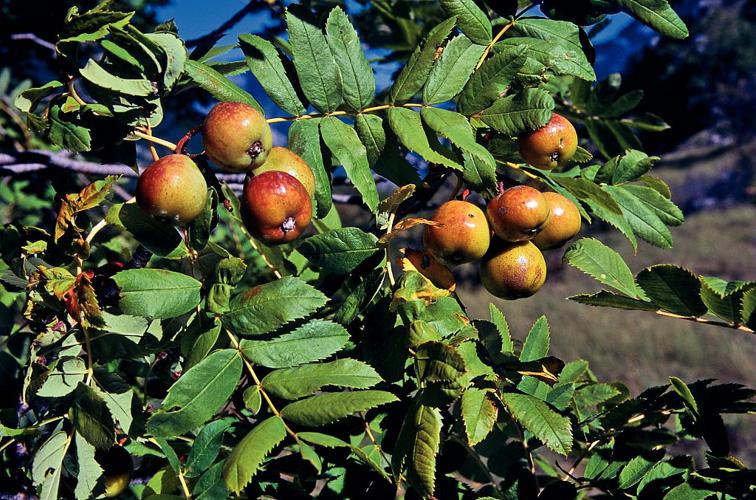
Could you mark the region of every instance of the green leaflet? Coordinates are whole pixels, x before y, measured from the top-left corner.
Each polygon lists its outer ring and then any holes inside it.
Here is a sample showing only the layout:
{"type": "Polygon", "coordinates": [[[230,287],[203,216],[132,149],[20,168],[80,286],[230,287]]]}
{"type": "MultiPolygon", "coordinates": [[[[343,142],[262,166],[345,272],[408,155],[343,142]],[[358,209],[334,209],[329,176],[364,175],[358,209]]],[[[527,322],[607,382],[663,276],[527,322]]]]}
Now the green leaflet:
{"type": "Polygon", "coordinates": [[[440,58],[433,68],[423,89],[423,104],[436,104],[448,101],[460,93],[467,82],[485,48],[484,46],[473,44],[465,35],[460,35],[449,41],[440,58]]]}
{"type": "Polygon", "coordinates": [[[689,33],[685,24],[675,12],[666,0],[617,0],[618,5],[645,24],[646,24],[663,35],[678,39],[684,39],[688,37],[689,33]]]}
{"type": "Polygon", "coordinates": [[[394,395],[386,391],[374,390],[365,390],[352,392],[330,393],[312,396],[289,404],[280,411],[283,418],[296,424],[311,427],[321,426],[341,419],[357,412],[365,411],[398,400],[394,395]]]}
{"type": "Polygon", "coordinates": [[[560,415],[553,410],[544,402],[533,396],[515,393],[503,393],[502,399],[512,416],[554,452],[564,455],[570,454],[573,440],[571,426],[569,418],[560,415]]]}
{"type": "Polygon", "coordinates": [[[324,320],[317,319],[308,322],[289,333],[267,340],[242,340],[241,347],[246,356],[255,363],[272,368],[283,368],[295,366],[323,359],[337,352],[345,345],[349,338],[348,332],[339,324],[324,320]]]}
{"type": "Polygon", "coordinates": [[[142,269],[132,269],[119,272],[113,278],[121,290],[121,297],[118,305],[123,313],[134,316],[141,316],[159,319],[176,317],[193,309],[199,304],[201,283],[195,279],[184,274],[166,270],[146,268],[142,269]]]}
{"type": "Polygon", "coordinates": [[[98,87],[117,93],[130,96],[142,97],[146,97],[156,93],[157,89],[154,87],[153,83],[146,79],[128,79],[117,76],[109,72],[94,60],[90,58],[85,67],[79,70],[81,77],[87,82],[98,87]]]}
{"type": "Polygon", "coordinates": [[[115,427],[108,407],[94,389],[80,382],[77,387],[74,396],[75,400],[72,409],[73,422],[76,429],[90,444],[99,449],[107,449],[115,444],[115,427]]]}
{"type": "Polygon", "coordinates": [[[658,309],[653,303],[628,297],[623,295],[619,295],[608,291],[603,290],[594,294],[580,294],[568,298],[582,304],[604,307],[610,307],[629,310],[636,310],[655,311],[658,309]]]}
{"type": "Polygon", "coordinates": [[[424,40],[422,46],[418,46],[413,53],[392,86],[390,93],[391,103],[404,102],[410,99],[422,89],[434,64],[437,49],[451,32],[456,22],[456,16],[442,22],[430,31],[424,40]]]}
{"type": "Polygon", "coordinates": [[[698,278],[689,271],[683,268],[671,265],[662,264],[647,268],[640,272],[636,279],[639,285],[653,302],[662,309],[678,315],[696,317],[705,314],[707,309],[700,297],[701,284],[698,278]]]}
{"type": "MultiPolygon", "coordinates": [[[[475,140],[474,132],[467,119],[461,114],[451,111],[438,108],[422,108],[421,113],[423,121],[433,130],[440,135],[447,138],[456,146],[466,151],[478,161],[483,164],[482,168],[493,175],[495,180],[495,160],[489,151],[475,140]]],[[[484,173],[482,177],[490,181],[484,173]]],[[[467,173],[467,165],[464,172],[467,173]]]]}
{"type": "Polygon", "coordinates": [[[362,49],[359,38],[354,28],[351,24],[345,12],[341,8],[337,7],[330,12],[326,25],[327,40],[333,54],[336,63],[340,70],[343,86],[343,96],[345,104],[351,109],[357,111],[369,105],[373,100],[375,92],[375,81],[372,69],[362,49]]]}
{"type": "Polygon", "coordinates": [[[556,43],[552,40],[548,40],[529,37],[509,37],[503,39],[496,45],[500,48],[526,46],[529,59],[533,59],[558,75],[572,75],[587,81],[597,80],[595,72],[582,50],[566,44],[556,43]]]}
{"type": "Polygon", "coordinates": [[[314,196],[316,203],[318,219],[327,215],[332,206],[332,197],[330,173],[326,168],[321,147],[320,134],[320,119],[297,120],[290,126],[288,134],[288,147],[302,158],[310,167],[315,177],[316,183],[316,191],[314,196]]]}
{"type": "Polygon", "coordinates": [[[456,162],[434,150],[429,142],[429,138],[425,133],[422,124],[420,114],[409,109],[401,108],[392,108],[387,112],[388,119],[391,129],[395,132],[401,143],[411,151],[415,152],[428,161],[435,163],[439,163],[453,169],[461,170],[464,168],[456,162]]]}
{"type": "Polygon", "coordinates": [[[189,477],[197,477],[208,468],[212,465],[221,450],[223,435],[233,422],[231,419],[222,419],[208,423],[197,435],[192,445],[186,460],[186,475],[189,477]]]}
{"type": "Polygon", "coordinates": [[[520,361],[524,362],[537,360],[548,355],[550,344],[550,333],[548,321],[546,316],[540,316],[536,321],[530,330],[526,339],[519,357],[520,361]]]}
{"type": "Polygon", "coordinates": [[[57,431],[50,436],[39,448],[35,453],[32,465],[32,478],[39,491],[39,496],[40,500],[56,500],[59,498],[58,493],[63,466],[63,461],[66,453],[71,442],[71,437],[62,431],[57,431]]]}
{"type": "Polygon", "coordinates": [[[307,112],[299,97],[281,60],[279,53],[271,42],[256,35],[243,34],[239,38],[239,45],[245,55],[246,63],[272,101],[282,109],[296,117],[307,112]]]}
{"type": "Polygon", "coordinates": [[[672,236],[670,230],[664,223],[657,214],[655,209],[637,197],[623,186],[602,186],[621,207],[624,216],[632,228],[635,234],[650,243],[661,248],[672,248],[672,236]]]}
{"type": "Polygon", "coordinates": [[[329,271],[340,274],[348,274],[363,262],[378,251],[377,238],[373,235],[354,227],[348,227],[326,232],[307,238],[297,249],[313,264],[329,271]]]}
{"type": "Polygon", "coordinates": [[[371,387],[382,381],[380,375],[369,365],[361,361],[347,358],[324,363],[302,365],[295,367],[276,370],[265,376],[262,381],[263,387],[271,394],[280,398],[293,400],[310,395],[327,386],[336,386],[363,389],[371,387]]]}
{"type": "Polygon", "coordinates": [[[490,321],[494,324],[501,338],[501,347],[500,352],[505,353],[512,353],[514,348],[509,326],[501,310],[493,304],[489,304],[490,321]]]}
{"type": "Polygon", "coordinates": [[[290,322],[307,316],[326,304],[328,299],[323,293],[298,278],[292,277],[286,277],[264,285],[260,285],[237,295],[231,300],[230,309],[223,317],[223,323],[237,333],[241,335],[260,335],[273,331],[290,322]]]}
{"type": "Polygon", "coordinates": [[[486,45],[492,41],[492,27],[487,15],[477,6],[473,0],[441,0],[442,7],[451,15],[456,17],[460,28],[468,37],[476,43],[486,45]]]}
{"type": "Polygon", "coordinates": [[[238,353],[233,349],[217,350],[182,375],[170,389],[160,410],[152,415],[147,424],[147,431],[156,436],[170,437],[190,431],[207,421],[229,398],[237,385],[242,372],[242,361],[238,353]]]}
{"type": "Polygon", "coordinates": [[[256,425],[236,446],[226,460],[223,469],[222,474],[225,484],[230,491],[239,494],[257,472],[268,454],[286,438],[286,428],[280,417],[273,416],[256,425]]]}
{"type": "Polygon", "coordinates": [[[584,238],[570,245],[564,255],[564,261],[593,277],[602,283],[618,290],[631,298],[643,298],[642,293],[635,283],[633,275],[628,266],[617,252],[595,239],[589,238],[584,238]]]}
{"type": "Polygon", "coordinates": [[[242,89],[232,82],[226,77],[208,65],[190,59],[186,61],[185,70],[190,79],[215,98],[221,101],[236,102],[241,102],[249,105],[257,109],[260,113],[264,114],[264,110],[252,95],[242,89]]]}
{"type": "Polygon", "coordinates": [[[408,471],[408,478],[424,497],[433,496],[435,490],[436,458],[440,448],[442,419],[440,411],[436,408],[422,404],[417,396],[406,415],[392,456],[392,468],[397,475],[406,467],[408,471]]]}
{"type": "Polygon", "coordinates": [[[321,134],[323,141],[338,161],[344,168],[348,177],[362,196],[365,203],[371,211],[375,212],[379,199],[377,188],[370,169],[366,149],[360,140],[354,128],[334,117],[330,116],[322,119],[320,125],[321,134]]]}
{"type": "Polygon", "coordinates": [[[437,382],[446,387],[458,387],[462,381],[466,368],[464,360],[457,350],[453,347],[444,343],[435,341],[430,341],[424,343],[417,348],[415,357],[417,361],[418,372],[420,379],[430,383],[437,382]]]}
{"type": "Polygon", "coordinates": [[[475,116],[494,129],[508,136],[516,136],[528,131],[535,130],[545,125],[551,117],[555,102],[549,93],[540,89],[526,88],[520,93],[498,99],[489,107],[479,112],[475,116]]]}
{"type": "Polygon", "coordinates": [[[98,480],[104,471],[95,459],[95,448],[86,441],[81,435],[77,433],[75,438],[76,446],[76,459],[78,470],[75,494],[75,498],[89,498],[94,490],[98,480]]]}
{"type": "Polygon", "coordinates": [[[485,61],[483,65],[474,72],[460,94],[458,101],[458,107],[461,113],[469,116],[482,110],[498,99],[516,77],[517,73],[527,60],[525,47],[508,47],[485,61]]]}
{"type": "Polygon", "coordinates": [[[336,110],[343,100],[342,79],[337,65],[325,36],[320,28],[316,26],[307,9],[293,4],[286,12],[286,19],[294,64],[304,93],[315,108],[322,112],[328,112],[336,110]]]}
{"type": "Polygon", "coordinates": [[[465,390],[462,396],[461,403],[461,412],[469,445],[473,446],[484,440],[491,431],[496,421],[498,414],[498,409],[488,396],[488,391],[483,390],[472,387],[465,390]]]}

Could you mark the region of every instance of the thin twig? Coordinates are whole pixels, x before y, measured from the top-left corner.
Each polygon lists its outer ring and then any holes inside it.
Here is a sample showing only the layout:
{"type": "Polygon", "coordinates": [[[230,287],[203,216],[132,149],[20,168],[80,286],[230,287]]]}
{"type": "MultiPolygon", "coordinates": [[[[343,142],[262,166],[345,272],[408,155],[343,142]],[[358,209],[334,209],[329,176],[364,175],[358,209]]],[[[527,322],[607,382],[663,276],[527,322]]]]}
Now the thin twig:
{"type": "Polygon", "coordinates": [[[246,368],[260,392],[262,396],[272,413],[281,419],[288,434],[289,434],[299,443],[299,437],[283,420],[279,411],[276,407],[263,387],[262,383],[255,371],[250,362],[241,348],[238,340],[234,334],[230,330],[226,329],[227,335],[233,347],[239,354],[246,368]]]}
{"type": "Polygon", "coordinates": [[[712,320],[706,318],[680,315],[660,310],[654,312],[658,315],[666,317],[685,320],[708,325],[724,327],[737,330],[749,334],[755,334],[754,330],[744,325],[727,323],[722,321],[712,320]]]}
{"type": "Polygon", "coordinates": [[[54,44],[43,39],[39,37],[33,33],[17,33],[13,34],[9,37],[13,40],[29,40],[40,46],[45,48],[55,53],[56,49],[54,44]]]}
{"type": "Polygon", "coordinates": [[[495,36],[492,40],[486,47],[477,64],[475,68],[477,70],[484,63],[486,59],[493,47],[510,28],[515,24],[515,20],[513,19],[502,27],[502,28],[495,36]]]}
{"type": "Polygon", "coordinates": [[[139,130],[134,130],[131,134],[135,136],[162,146],[174,152],[176,148],[176,144],[171,142],[149,134],[143,131],[139,130]]]}

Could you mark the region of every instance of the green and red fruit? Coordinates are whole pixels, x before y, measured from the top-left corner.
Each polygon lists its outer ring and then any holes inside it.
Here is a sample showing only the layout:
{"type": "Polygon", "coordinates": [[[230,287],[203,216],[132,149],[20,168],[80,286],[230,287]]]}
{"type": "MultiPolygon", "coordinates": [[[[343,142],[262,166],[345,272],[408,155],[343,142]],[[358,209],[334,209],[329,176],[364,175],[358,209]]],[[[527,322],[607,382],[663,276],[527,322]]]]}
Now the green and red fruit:
{"type": "Polygon", "coordinates": [[[581,216],[579,210],[572,201],[558,193],[551,192],[547,192],[542,194],[546,199],[548,203],[550,212],[549,219],[543,228],[532,241],[537,247],[543,250],[558,248],[577,235],[581,228],[581,216]]]}
{"type": "Polygon", "coordinates": [[[503,191],[490,201],[487,207],[487,214],[490,225],[496,235],[503,240],[511,242],[527,241],[533,239],[547,222],[549,215],[548,203],[542,193],[531,187],[522,185],[510,188],[503,191]]]}
{"type": "Polygon", "coordinates": [[[181,225],[187,224],[203,213],[206,205],[207,195],[207,183],[202,173],[192,159],[187,156],[178,154],[172,154],[159,159],[142,172],[137,182],[136,199],[138,206],[146,213],[158,219],[181,225]]]}
{"type": "Polygon", "coordinates": [[[527,163],[539,169],[549,170],[566,165],[576,153],[578,145],[578,137],[574,126],[563,116],[553,113],[549,122],[543,127],[520,137],[518,142],[520,154],[527,163]]]}
{"type": "Polygon", "coordinates": [[[452,200],[443,204],[436,210],[431,219],[440,224],[436,226],[426,226],[424,234],[425,249],[444,265],[451,266],[475,261],[483,257],[488,249],[490,242],[491,232],[485,215],[482,210],[470,202],[457,200],[452,200]]]}
{"type": "Polygon", "coordinates": [[[298,155],[289,149],[284,147],[272,147],[265,162],[262,166],[255,170],[256,175],[268,171],[280,171],[290,174],[302,183],[310,195],[314,196],[316,185],[315,177],[309,165],[298,155]]]}
{"type": "Polygon", "coordinates": [[[254,108],[246,104],[237,102],[221,102],[212,108],[206,117],[202,129],[204,149],[210,159],[222,169],[231,172],[245,172],[253,170],[263,165],[267,158],[272,145],[272,132],[263,115],[254,108]]]}
{"type": "Polygon", "coordinates": [[[267,244],[272,245],[290,242],[298,237],[307,227],[310,223],[312,215],[312,202],[309,194],[300,181],[285,172],[269,171],[249,178],[245,184],[242,196],[241,214],[245,226],[251,235],[267,244]]]}

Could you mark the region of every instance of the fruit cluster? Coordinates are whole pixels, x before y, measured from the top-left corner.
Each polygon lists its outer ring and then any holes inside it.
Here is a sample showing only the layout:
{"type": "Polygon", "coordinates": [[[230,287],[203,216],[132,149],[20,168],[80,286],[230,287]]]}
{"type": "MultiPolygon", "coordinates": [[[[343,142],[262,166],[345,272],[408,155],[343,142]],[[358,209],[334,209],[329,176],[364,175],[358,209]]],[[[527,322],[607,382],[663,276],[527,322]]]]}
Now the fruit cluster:
{"type": "MultiPolygon", "coordinates": [[[[312,215],[312,199],[315,189],[315,178],[310,168],[303,159],[287,148],[272,146],[272,133],[264,117],[255,108],[242,103],[225,102],[217,104],[208,114],[202,126],[203,145],[207,156],[223,171],[247,174],[241,200],[241,217],[249,233],[269,245],[285,243],[296,239],[310,223],[312,215]]],[[[183,226],[187,225],[204,212],[207,200],[207,182],[199,167],[189,156],[177,153],[166,156],[156,161],[141,173],[137,184],[136,199],[138,206],[149,215],[183,226]]]]}
{"type": "MultiPolygon", "coordinates": [[[[440,206],[432,216],[433,225],[426,226],[423,238],[425,251],[407,250],[404,256],[438,287],[448,288],[455,282],[449,267],[480,260],[480,279],[485,288],[495,296],[506,299],[515,299],[531,296],[539,290],[546,280],[546,263],[541,251],[560,247],[577,235],[581,227],[581,216],[575,204],[560,194],[552,192],[541,192],[529,186],[521,185],[504,190],[488,202],[485,214],[477,205],[467,201],[451,200],[440,206]]],[[[551,121],[544,127],[519,138],[520,154],[535,167],[549,169],[566,164],[575,154],[577,147],[577,134],[569,121],[554,113],[551,121]]]]}
{"type": "MultiPolygon", "coordinates": [[[[408,250],[405,255],[416,268],[438,286],[448,288],[455,282],[449,267],[480,260],[480,279],[488,291],[501,298],[513,299],[531,296],[545,283],[547,266],[540,250],[557,248],[576,235],[581,227],[580,213],[572,202],[560,194],[551,192],[542,193],[532,187],[522,185],[503,190],[489,202],[485,213],[473,203],[461,200],[450,200],[436,210],[423,236],[425,251],[408,250]]],[[[216,105],[208,114],[202,126],[203,143],[206,155],[224,171],[247,174],[241,200],[241,217],[249,233],[269,245],[287,243],[297,238],[310,223],[313,210],[312,200],[315,190],[315,176],[304,160],[286,147],[272,147],[272,133],[264,117],[255,109],[243,103],[222,102],[216,105]]],[[[176,153],[157,160],[140,175],[137,186],[136,200],[141,210],[155,217],[184,227],[205,211],[208,187],[204,175],[190,156],[176,153]]],[[[564,165],[576,154],[577,135],[571,122],[554,113],[548,125],[519,138],[520,154],[533,166],[547,170],[564,165]]]]}

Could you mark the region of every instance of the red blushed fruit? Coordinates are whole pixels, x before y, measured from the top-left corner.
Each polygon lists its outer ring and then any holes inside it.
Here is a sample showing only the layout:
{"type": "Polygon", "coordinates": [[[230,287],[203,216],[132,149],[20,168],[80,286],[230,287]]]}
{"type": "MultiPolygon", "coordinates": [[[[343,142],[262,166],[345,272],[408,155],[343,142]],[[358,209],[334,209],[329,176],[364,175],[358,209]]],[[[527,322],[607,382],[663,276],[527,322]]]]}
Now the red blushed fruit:
{"type": "Polygon", "coordinates": [[[578,145],[578,137],[574,126],[565,118],[553,112],[551,119],[546,126],[520,137],[518,143],[520,153],[527,163],[537,168],[549,170],[566,165],[576,153],[578,145]]]}
{"type": "Polygon", "coordinates": [[[272,133],[263,115],[254,108],[246,104],[237,102],[222,102],[213,107],[206,117],[203,126],[203,143],[207,154],[211,160],[224,170],[235,172],[250,171],[262,165],[266,160],[272,145],[272,133]]]}
{"type": "Polygon", "coordinates": [[[516,186],[503,191],[488,203],[487,210],[487,216],[493,230],[498,237],[506,241],[515,242],[531,240],[539,233],[548,220],[549,216],[549,207],[546,199],[540,191],[528,186],[516,186]]]}
{"type": "Polygon", "coordinates": [[[537,247],[543,250],[558,248],[574,237],[580,232],[581,226],[581,216],[578,208],[573,202],[558,193],[547,192],[542,194],[547,200],[550,210],[550,214],[549,219],[543,229],[532,241],[537,247]]]}
{"type": "Polygon", "coordinates": [[[312,214],[312,203],[309,194],[301,182],[289,174],[278,171],[268,171],[250,178],[245,184],[242,196],[242,218],[247,229],[251,235],[267,244],[279,244],[289,242],[297,238],[310,223],[312,214]]]}
{"type": "Polygon", "coordinates": [[[435,226],[426,226],[424,233],[424,243],[426,250],[444,265],[451,266],[475,261],[483,257],[488,249],[490,241],[490,229],[483,211],[475,205],[466,201],[452,200],[443,204],[436,210],[431,219],[439,224],[435,226]]]}
{"type": "Polygon", "coordinates": [[[200,215],[205,209],[207,194],[207,185],[203,175],[197,166],[187,155],[173,154],[164,157],[155,162],[142,172],[137,182],[136,199],[138,206],[146,213],[159,219],[182,225],[187,224],[200,215]]]}

